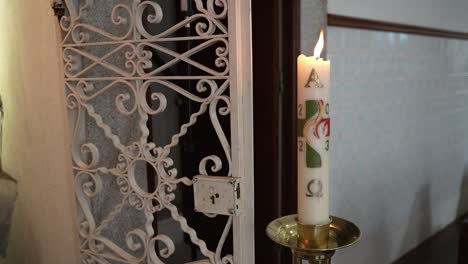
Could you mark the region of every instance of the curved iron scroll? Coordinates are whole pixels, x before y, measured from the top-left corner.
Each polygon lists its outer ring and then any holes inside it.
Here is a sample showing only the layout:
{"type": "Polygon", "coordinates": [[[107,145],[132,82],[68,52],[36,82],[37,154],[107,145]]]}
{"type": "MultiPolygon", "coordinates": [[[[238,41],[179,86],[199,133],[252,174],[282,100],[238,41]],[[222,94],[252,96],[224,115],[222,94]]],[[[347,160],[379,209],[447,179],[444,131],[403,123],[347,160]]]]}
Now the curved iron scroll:
{"type": "Polygon", "coordinates": [[[66,101],[69,114],[75,193],[79,208],[79,229],[82,263],[163,263],[175,253],[176,245],[169,235],[156,234],[153,225],[155,212],[167,211],[198,248],[208,263],[233,263],[233,255],[222,255],[222,249],[234,219],[229,217],[216,249],[209,248],[180,212],[174,203],[176,196],[175,190],[182,185],[190,187],[192,183],[190,177],[180,177],[170,153],[201,116],[208,115],[224,152],[207,156],[199,161],[199,174],[214,173],[224,168],[231,177],[231,144],[218,118],[230,114],[231,106],[229,95],[229,49],[228,28],[226,24],[228,9],[227,0],[193,0],[195,12],[184,19],[164,28],[165,7],[156,1],[125,0],[107,1],[83,0],[74,2],[66,0],[67,12],[59,19],[63,35],[63,57],[65,80],[66,101]],[[194,112],[172,137],[169,143],[160,145],[150,140],[147,122],[150,117],[164,113],[168,106],[167,91],[171,91],[198,105],[198,111],[194,112]],[[115,220],[129,207],[136,214],[135,219],[144,219],[142,223],[124,232],[121,243],[107,236],[107,229],[116,228],[115,220]],[[93,199],[103,193],[111,185],[115,185],[118,199],[112,209],[97,216],[93,206],[93,199]],[[141,162],[156,171],[157,185],[154,192],[149,192],[139,180],[141,162]],[[184,63],[195,69],[198,75],[169,75],[166,70],[178,63],[184,63]],[[193,59],[194,55],[208,50],[214,52],[215,60],[207,65],[193,59]],[[197,44],[182,52],[171,49],[167,43],[178,43],[195,40],[197,44]],[[156,52],[172,58],[165,63],[155,64],[152,58],[156,52]],[[188,24],[194,25],[194,35],[182,36],[176,34],[188,24]],[[195,92],[187,91],[179,82],[192,79],[196,86],[195,92]],[[155,84],[165,89],[158,92],[151,88],[155,84]],[[157,33],[147,26],[160,25],[157,33]],[[124,128],[132,127],[129,135],[122,132],[124,128]]]}

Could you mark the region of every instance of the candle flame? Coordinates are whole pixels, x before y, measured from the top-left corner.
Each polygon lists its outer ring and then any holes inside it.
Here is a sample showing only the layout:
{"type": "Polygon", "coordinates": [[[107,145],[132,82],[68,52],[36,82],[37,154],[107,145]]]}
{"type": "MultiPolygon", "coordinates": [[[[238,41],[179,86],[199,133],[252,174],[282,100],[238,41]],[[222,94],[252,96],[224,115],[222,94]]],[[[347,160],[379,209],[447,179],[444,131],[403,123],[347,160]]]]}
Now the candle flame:
{"type": "Polygon", "coordinates": [[[321,30],[319,39],[315,47],[314,52],[314,56],[318,58],[319,58],[324,46],[324,41],[323,30],[321,30]]]}

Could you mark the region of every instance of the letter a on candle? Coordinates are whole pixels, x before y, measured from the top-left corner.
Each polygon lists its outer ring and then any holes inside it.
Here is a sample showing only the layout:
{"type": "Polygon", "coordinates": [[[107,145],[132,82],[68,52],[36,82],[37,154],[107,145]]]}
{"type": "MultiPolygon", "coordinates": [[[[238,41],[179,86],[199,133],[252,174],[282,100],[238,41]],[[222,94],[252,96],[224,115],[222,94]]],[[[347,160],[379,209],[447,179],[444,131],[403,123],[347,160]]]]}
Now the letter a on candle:
{"type": "Polygon", "coordinates": [[[307,82],[305,86],[306,88],[310,88],[311,87],[310,85],[311,83],[315,83],[315,88],[322,88],[324,87],[320,80],[318,75],[315,69],[313,68],[310,74],[307,82]]]}

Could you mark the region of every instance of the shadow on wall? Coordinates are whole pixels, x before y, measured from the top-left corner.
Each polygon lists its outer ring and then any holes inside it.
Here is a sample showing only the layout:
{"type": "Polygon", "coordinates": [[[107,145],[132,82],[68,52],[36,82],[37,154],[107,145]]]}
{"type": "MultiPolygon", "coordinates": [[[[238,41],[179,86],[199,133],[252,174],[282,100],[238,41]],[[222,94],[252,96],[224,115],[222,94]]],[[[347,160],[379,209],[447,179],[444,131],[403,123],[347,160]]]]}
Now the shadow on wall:
{"type": "Polygon", "coordinates": [[[430,184],[423,184],[416,193],[414,201],[410,212],[416,212],[411,214],[406,227],[406,231],[403,239],[401,245],[401,252],[406,252],[408,248],[412,248],[416,247],[420,242],[425,240],[431,235],[432,229],[432,208],[430,198],[430,184]]]}
{"type": "Polygon", "coordinates": [[[462,180],[460,187],[460,195],[457,212],[457,216],[463,216],[463,215],[468,213],[468,163],[466,164],[465,165],[462,180]]]}
{"type": "MultiPolygon", "coordinates": [[[[379,223],[375,228],[379,231],[373,230],[362,230],[363,234],[363,239],[368,241],[365,243],[358,243],[357,246],[367,248],[364,250],[368,250],[371,255],[365,258],[374,259],[390,259],[390,254],[389,250],[391,241],[385,238],[392,237],[392,231],[389,227],[392,225],[389,221],[390,217],[388,216],[388,212],[384,212],[375,218],[375,222],[379,223]],[[378,241],[378,243],[374,243],[371,241],[378,241]],[[376,236],[378,237],[371,237],[376,236]]],[[[353,250],[349,250],[345,253],[350,254],[347,256],[351,259],[353,255],[353,250]]],[[[386,200],[382,200],[378,203],[380,203],[386,207],[391,205],[386,204],[386,200]]],[[[366,259],[362,259],[360,263],[365,263],[364,260],[366,259]]]]}
{"type": "MultiPolygon", "coordinates": [[[[426,184],[422,186],[418,193],[416,195],[415,202],[412,207],[412,211],[416,212],[420,212],[420,214],[413,214],[408,223],[406,230],[405,238],[402,242],[402,251],[408,248],[413,248],[418,245],[418,242],[423,241],[431,235],[432,223],[431,217],[430,186],[426,184]]],[[[459,231],[455,230],[448,233],[446,232],[437,234],[435,238],[429,243],[423,244],[424,252],[432,251],[432,253],[423,257],[431,258],[432,263],[457,263],[458,253],[458,237],[454,238],[454,233],[458,234],[459,231]],[[439,253],[433,251],[441,248],[449,249],[449,253],[445,249],[439,253]]],[[[463,172],[463,176],[460,186],[460,196],[457,211],[457,217],[465,216],[468,212],[468,164],[466,164],[463,172]]],[[[409,254],[394,262],[394,264],[408,264],[413,263],[416,258],[421,257],[417,254],[409,254]]],[[[424,261],[430,261],[428,259],[424,261]]]]}

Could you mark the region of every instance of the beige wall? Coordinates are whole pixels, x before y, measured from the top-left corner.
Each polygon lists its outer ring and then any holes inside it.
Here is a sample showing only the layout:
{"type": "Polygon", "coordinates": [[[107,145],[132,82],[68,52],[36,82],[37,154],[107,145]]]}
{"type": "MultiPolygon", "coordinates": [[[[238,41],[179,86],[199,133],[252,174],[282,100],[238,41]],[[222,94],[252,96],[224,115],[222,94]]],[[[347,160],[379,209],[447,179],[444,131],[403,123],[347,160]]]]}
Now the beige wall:
{"type": "Polygon", "coordinates": [[[65,264],[77,262],[77,240],[74,231],[73,216],[75,212],[71,185],[72,181],[67,143],[62,78],[60,57],[58,28],[49,0],[18,0],[12,1],[0,0],[0,93],[4,100],[5,114],[3,140],[4,144],[2,156],[4,170],[19,181],[19,196],[15,211],[11,245],[9,249],[8,263],[15,264],[65,264]]]}

